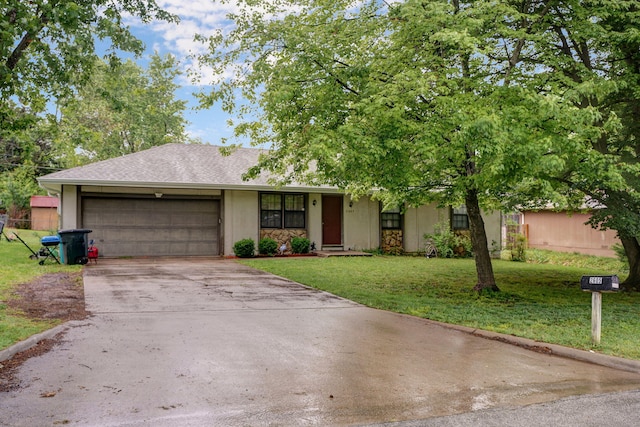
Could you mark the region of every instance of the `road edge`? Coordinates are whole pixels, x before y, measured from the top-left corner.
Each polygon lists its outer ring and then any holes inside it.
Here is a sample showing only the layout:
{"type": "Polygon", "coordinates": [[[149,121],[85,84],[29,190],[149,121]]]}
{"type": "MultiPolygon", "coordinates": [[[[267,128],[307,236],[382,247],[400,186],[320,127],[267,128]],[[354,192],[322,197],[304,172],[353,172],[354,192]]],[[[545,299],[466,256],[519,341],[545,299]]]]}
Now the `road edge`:
{"type": "Polygon", "coordinates": [[[487,339],[498,341],[528,349],[534,351],[566,358],[585,362],[629,372],[640,373],[640,361],[636,360],[623,358],[590,351],[577,349],[556,344],[551,344],[526,338],[458,325],[444,323],[428,319],[423,319],[428,322],[446,328],[466,333],[475,336],[487,339]]]}

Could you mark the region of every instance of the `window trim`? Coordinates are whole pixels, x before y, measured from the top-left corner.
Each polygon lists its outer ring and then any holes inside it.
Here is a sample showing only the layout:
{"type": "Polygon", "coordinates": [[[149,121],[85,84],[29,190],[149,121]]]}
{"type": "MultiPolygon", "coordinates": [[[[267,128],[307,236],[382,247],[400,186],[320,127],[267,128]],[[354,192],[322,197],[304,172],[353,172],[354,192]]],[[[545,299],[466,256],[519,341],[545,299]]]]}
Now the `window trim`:
{"type": "Polygon", "coordinates": [[[466,207],[464,204],[457,207],[451,207],[451,228],[453,231],[462,230],[470,230],[470,224],[466,207]],[[458,226],[456,225],[461,222],[465,223],[463,227],[458,226]],[[461,212],[456,212],[457,209],[461,212]],[[464,217],[463,221],[461,219],[464,217]],[[458,218],[458,221],[455,219],[458,218]]]}
{"type": "Polygon", "coordinates": [[[306,207],[307,205],[307,195],[304,193],[269,192],[268,192],[259,192],[259,213],[260,229],[306,229],[307,223],[306,207]],[[263,209],[263,195],[280,195],[280,205],[279,209],[263,209]],[[263,213],[272,211],[272,213],[279,212],[280,216],[279,226],[265,226],[263,223],[263,213]],[[292,196],[302,196],[302,208],[298,210],[287,209],[286,198],[292,196]],[[293,217],[292,213],[298,214],[302,213],[302,226],[286,226],[288,218],[293,217]]]}
{"type": "Polygon", "coordinates": [[[403,230],[403,215],[400,207],[392,209],[384,210],[381,204],[380,219],[380,226],[382,230],[403,230]],[[397,223],[397,227],[395,226],[389,227],[384,224],[388,221],[393,221],[394,225],[397,223]],[[385,215],[393,216],[391,219],[385,219],[385,215]]]}

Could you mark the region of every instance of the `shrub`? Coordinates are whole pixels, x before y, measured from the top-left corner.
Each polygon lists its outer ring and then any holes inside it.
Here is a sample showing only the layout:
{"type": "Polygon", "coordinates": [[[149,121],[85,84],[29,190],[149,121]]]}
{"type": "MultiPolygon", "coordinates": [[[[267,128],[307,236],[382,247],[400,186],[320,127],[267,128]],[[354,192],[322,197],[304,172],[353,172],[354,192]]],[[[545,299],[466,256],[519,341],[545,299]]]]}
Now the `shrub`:
{"type": "Polygon", "coordinates": [[[253,239],[247,238],[248,239],[243,239],[236,242],[233,247],[233,250],[236,255],[241,258],[249,258],[254,256],[255,252],[255,243],[253,239]]]}
{"type": "Polygon", "coordinates": [[[273,238],[265,237],[259,241],[258,246],[258,250],[259,254],[272,256],[276,254],[278,248],[278,244],[273,238]]]}
{"type": "Polygon", "coordinates": [[[310,244],[310,240],[306,238],[300,237],[294,237],[291,241],[291,243],[292,253],[297,254],[304,254],[309,253],[310,244]]]}
{"type": "Polygon", "coordinates": [[[455,239],[454,240],[454,256],[457,257],[467,258],[472,256],[472,245],[471,238],[469,230],[454,232],[455,239]]]}
{"type": "Polygon", "coordinates": [[[432,243],[436,247],[438,257],[447,258],[453,257],[454,252],[453,251],[454,240],[455,236],[449,227],[445,222],[441,222],[434,225],[434,233],[430,234],[425,234],[424,238],[432,243]]]}
{"type": "Polygon", "coordinates": [[[436,247],[438,257],[446,258],[459,257],[470,257],[472,254],[471,248],[472,248],[470,236],[468,234],[460,233],[456,234],[450,227],[448,222],[441,222],[435,225],[433,234],[425,234],[424,238],[432,243],[436,247]]]}
{"type": "Polygon", "coordinates": [[[527,257],[526,255],[527,249],[528,244],[526,236],[521,234],[517,234],[511,239],[509,239],[508,248],[511,252],[511,260],[525,262],[527,257]]]}

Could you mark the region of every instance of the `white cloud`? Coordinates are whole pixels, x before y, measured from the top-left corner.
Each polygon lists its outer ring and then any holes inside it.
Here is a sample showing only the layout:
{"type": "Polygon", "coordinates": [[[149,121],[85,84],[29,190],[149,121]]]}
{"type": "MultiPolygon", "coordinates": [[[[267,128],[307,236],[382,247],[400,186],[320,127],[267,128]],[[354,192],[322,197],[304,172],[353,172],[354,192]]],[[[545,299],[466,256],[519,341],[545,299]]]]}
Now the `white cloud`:
{"type": "Polygon", "coordinates": [[[212,35],[220,29],[228,28],[231,23],[227,18],[227,14],[239,11],[236,2],[226,2],[222,4],[213,0],[188,1],[180,0],[159,0],[158,5],[163,9],[178,16],[180,20],[179,24],[157,21],[144,24],[138,19],[131,16],[127,23],[131,26],[133,32],[145,42],[148,48],[148,52],[157,51],[161,54],[171,53],[175,55],[182,65],[184,73],[179,84],[188,85],[192,84],[187,78],[191,72],[201,77],[201,81],[211,81],[213,71],[194,62],[189,56],[206,53],[207,46],[194,40],[196,33],[206,37],[212,35]]]}
{"type": "MultiPolygon", "coordinates": [[[[148,55],[157,50],[162,56],[168,53],[175,55],[181,66],[183,73],[177,82],[187,91],[195,89],[207,90],[206,83],[214,81],[214,71],[192,59],[192,55],[204,54],[208,50],[207,46],[194,40],[196,33],[208,37],[221,30],[227,33],[232,27],[234,23],[227,19],[227,14],[239,12],[238,2],[231,0],[222,3],[218,0],[156,0],[159,7],[178,16],[180,20],[179,24],[155,21],[150,23],[143,23],[135,17],[129,17],[126,23],[131,27],[132,33],[145,42],[148,55]],[[205,84],[191,82],[191,75],[199,76],[199,81],[205,84]]],[[[211,110],[204,112],[191,111],[186,118],[192,123],[187,130],[190,135],[212,142],[219,141],[221,137],[230,136],[231,130],[226,123],[227,115],[214,106],[211,110]]],[[[284,15],[297,12],[293,9],[282,13],[284,15]]],[[[230,69],[223,77],[229,77],[233,74],[230,69]]],[[[191,98],[189,102],[195,102],[191,98]]]]}
{"type": "MultiPolygon", "coordinates": [[[[165,10],[176,15],[180,18],[180,24],[161,22],[154,22],[150,24],[143,24],[139,21],[130,23],[135,27],[143,27],[153,33],[155,37],[161,39],[168,50],[175,50],[177,55],[186,55],[190,53],[201,53],[206,48],[193,40],[196,34],[209,36],[220,30],[228,31],[234,24],[226,17],[231,13],[239,12],[240,8],[235,0],[221,2],[214,0],[198,0],[194,1],[174,0],[159,0],[158,5],[165,10]]],[[[282,15],[293,13],[299,10],[298,6],[282,12],[282,15]]],[[[265,9],[260,7],[255,7],[256,11],[265,9]]]]}

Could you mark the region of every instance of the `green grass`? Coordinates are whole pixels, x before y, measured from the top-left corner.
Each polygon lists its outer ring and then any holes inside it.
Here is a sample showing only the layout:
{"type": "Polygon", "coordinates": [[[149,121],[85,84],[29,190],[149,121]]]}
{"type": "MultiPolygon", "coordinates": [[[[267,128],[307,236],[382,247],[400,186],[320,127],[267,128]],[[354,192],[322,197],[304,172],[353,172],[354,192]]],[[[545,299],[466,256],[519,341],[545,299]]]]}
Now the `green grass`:
{"type": "MultiPolygon", "coordinates": [[[[579,289],[580,276],[587,274],[618,274],[624,279],[623,265],[615,259],[529,250],[530,263],[522,263],[499,260],[494,261],[494,269],[501,292],[480,296],[471,290],[475,283],[475,268],[473,260],[427,259],[420,257],[322,258],[281,258],[248,260],[244,263],[341,296],[369,306],[455,324],[464,325],[584,349],[640,360],[640,294],[615,293],[603,295],[602,341],[599,346],[592,346],[590,323],[591,295],[579,289]]],[[[82,267],[52,264],[39,265],[37,260],[29,259],[30,251],[18,240],[7,242],[3,235],[0,245],[0,350],[54,326],[58,321],[33,321],[8,309],[6,303],[13,295],[16,286],[46,273],[78,271],[82,267]]],[[[17,232],[36,252],[40,247],[40,237],[52,232],[18,231],[17,232]]],[[[4,230],[10,237],[13,230],[4,230]]]]}
{"type": "MultiPolygon", "coordinates": [[[[9,309],[6,304],[11,298],[15,298],[14,291],[19,284],[28,282],[46,273],[79,271],[80,266],[73,266],[50,264],[49,260],[42,266],[35,260],[28,258],[31,254],[28,248],[17,239],[8,242],[3,234],[0,241],[0,349],[4,349],[17,342],[55,326],[60,321],[35,321],[27,318],[20,313],[9,309]]],[[[9,230],[5,228],[4,233],[11,238],[15,231],[36,253],[41,247],[40,240],[42,236],[54,234],[50,232],[37,232],[29,230],[9,230]]]]}
{"type": "Polygon", "coordinates": [[[622,265],[619,260],[530,250],[529,255],[535,262],[524,263],[501,260],[494,260],[494,272],[501,292],[479,295],[471,290],[476,281],[475,265],[472,259],[427,259],[420,257],[384,257],[261,259],[247,260],[243,263],[352,300],[368,306],[445,322],[524,337],[548,343],[552,343],[640,360],[640,293],[608,293],[603,295],[602,322],[602,338],[599,347],[591,343],[591,294],[580,290],[581,275],[598,274],[618,274],[623,281],[622,265]],[[547,263],[539,263],[543,257],[547,263]]]}

